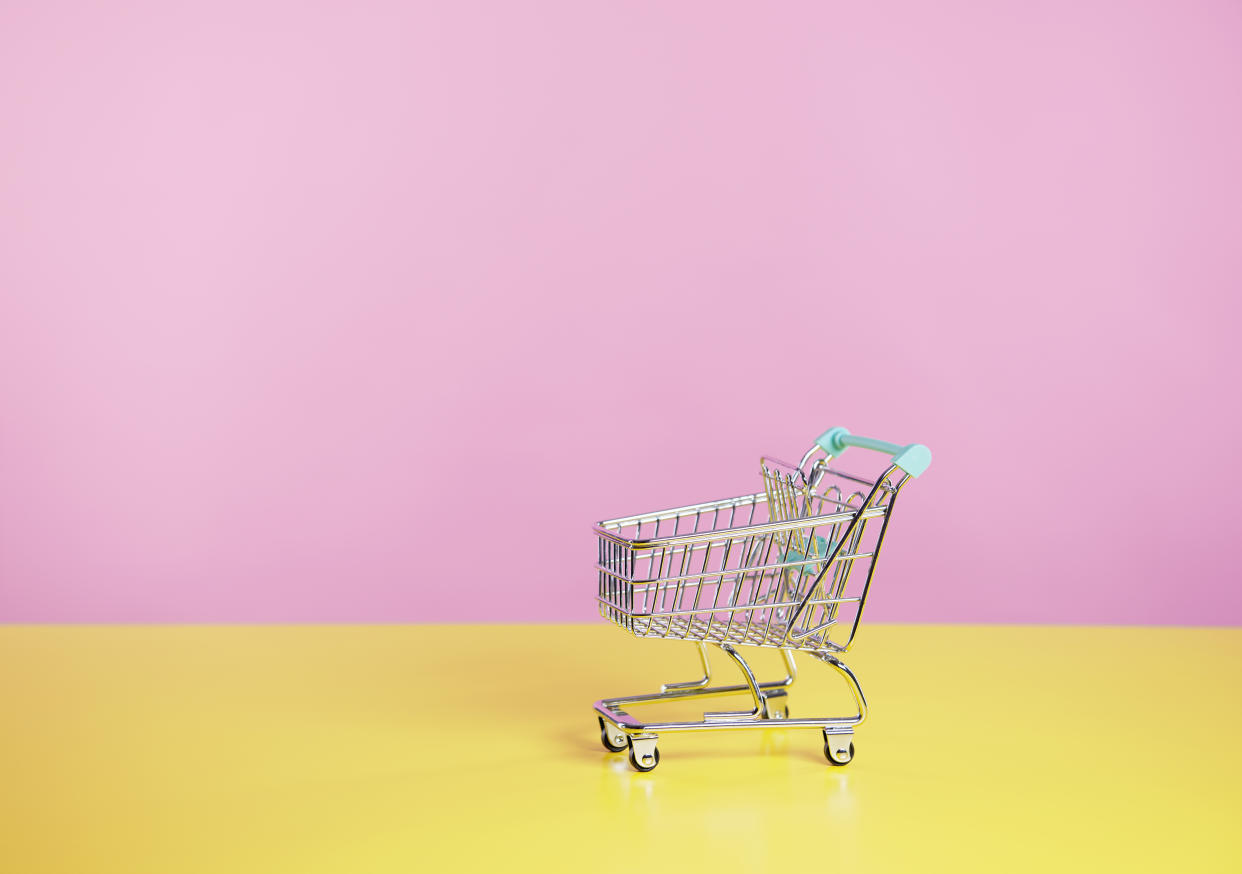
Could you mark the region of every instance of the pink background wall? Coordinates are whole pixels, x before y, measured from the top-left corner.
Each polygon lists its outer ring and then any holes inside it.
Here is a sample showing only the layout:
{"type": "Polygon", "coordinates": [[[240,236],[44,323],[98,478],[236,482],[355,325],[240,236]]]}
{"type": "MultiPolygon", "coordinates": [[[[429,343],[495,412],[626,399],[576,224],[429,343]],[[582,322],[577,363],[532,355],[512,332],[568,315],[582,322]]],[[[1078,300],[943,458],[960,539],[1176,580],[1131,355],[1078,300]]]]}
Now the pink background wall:
{"type": "Polygon", "coordinates": [[[305,621],[590,620],[594,615],[591,522],[603,516],[754,490],[760,453],[795,456],[826,426],[933,447],[935,464],[905,497],[871,604],[875,620],[1242,623],[1239,577],[1239,297],[1242,274],[1242,8],[1236,2],[720,3],[471,3],[79,0],[3,5],[0,34],[0,618],[9,621],[305,621]]]}

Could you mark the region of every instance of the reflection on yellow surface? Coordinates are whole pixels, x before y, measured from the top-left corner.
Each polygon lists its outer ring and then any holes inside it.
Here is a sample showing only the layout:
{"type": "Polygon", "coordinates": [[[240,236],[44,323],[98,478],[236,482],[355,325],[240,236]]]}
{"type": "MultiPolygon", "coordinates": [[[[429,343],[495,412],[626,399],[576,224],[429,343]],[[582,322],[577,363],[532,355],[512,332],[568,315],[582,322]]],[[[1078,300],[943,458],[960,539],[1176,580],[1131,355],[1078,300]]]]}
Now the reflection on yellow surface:
{"type": "MultiPolygon", "coordinates": [[[[601,748],[591,703],[602,696],[654,691],[662,681],[691,679],[698,662],[691,644],[635,640],[613,626],[156,627],[0,627],[0,870],[16,872],[402,872],[502,868],[509,870],[777,870],[805,864],[843,871],[1242,870],[1242,629],[869,626],[851,657],[873,709],[858,731],[856,760],[844,769],[826,765],[819,732],[746,731],[662,735],[660,768],[641,775],[601,748]]],[[[853,702],[828,669],[804,659],[789,701],[795,715],[844,713],[853,702]]],[[[757,671],[776,676],[780,663],[769,651],[756,656],[757,671]]],[[[679,704],[662,712],[697,715],[679,704]]]]}

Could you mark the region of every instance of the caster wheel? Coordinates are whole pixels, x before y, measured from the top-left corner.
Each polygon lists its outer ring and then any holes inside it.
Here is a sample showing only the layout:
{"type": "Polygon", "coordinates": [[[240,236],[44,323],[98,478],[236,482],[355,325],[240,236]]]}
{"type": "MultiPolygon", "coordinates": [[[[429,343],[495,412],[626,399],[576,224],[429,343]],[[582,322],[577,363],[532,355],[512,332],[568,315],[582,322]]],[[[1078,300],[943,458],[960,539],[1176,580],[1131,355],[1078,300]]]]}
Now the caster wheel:
{"type": "Polygon", "coordinates": [[[604,748],[610,752],[620,752],[626,750],[628,746],[628,741],[622,733],[622,740],[619,744],[615,743],[609,732],[609,725],[601,718],[599,718],[601,743],[604,748]]]}
{"type": "Polygon", "coordinates": [[[853,742],[851,740],[848,750],[848,754],[843,756],[834,750],[833,746],[830,742],[825,744],[824,751],[826,757],[829,763],[834,766],[843,766],[849,764],[853,759],[855,750],[853,742]]]}
{"type": "Polygon", "coordinates": [[[660,763],[660,754],[658,749],[655,749],[651,755],[651,761],[644,763],[640,762],[637,757],[633,748],[631,746],[629,754],[629,762],[632,768],[639,772],[650,772],[660,763]]]}

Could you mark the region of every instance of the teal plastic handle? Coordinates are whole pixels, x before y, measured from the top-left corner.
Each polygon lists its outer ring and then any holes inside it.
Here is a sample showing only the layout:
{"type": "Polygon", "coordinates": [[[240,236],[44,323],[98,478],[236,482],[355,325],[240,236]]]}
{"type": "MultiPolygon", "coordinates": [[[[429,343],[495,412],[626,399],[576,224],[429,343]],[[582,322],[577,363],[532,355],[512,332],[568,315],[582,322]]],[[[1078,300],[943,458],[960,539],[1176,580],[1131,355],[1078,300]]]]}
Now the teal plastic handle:
{"type": "Polygon", "coordinates": [[[931,462],[931,451],[923,444],[911,444],[903,446],[885,441],[852,435],[848,430],[842,427],[835,427],[825,432],[815,441],[824,451],[833,456],[838,456],[847,448],[852,446],[876,451],[891,455],[894,464],[912,476],[917,477],[929,467],[931,462]]]}

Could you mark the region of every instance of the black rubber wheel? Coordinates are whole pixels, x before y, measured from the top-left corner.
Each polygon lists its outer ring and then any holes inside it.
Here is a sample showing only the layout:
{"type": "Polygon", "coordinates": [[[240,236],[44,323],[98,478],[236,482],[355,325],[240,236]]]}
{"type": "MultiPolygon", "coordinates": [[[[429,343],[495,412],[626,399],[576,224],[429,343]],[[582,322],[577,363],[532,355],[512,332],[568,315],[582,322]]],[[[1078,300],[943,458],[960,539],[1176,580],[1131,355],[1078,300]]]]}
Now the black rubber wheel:
{"type": "Polygon", "coordinates": [[[837,767],[842,767],[853,761],[854,755],[854,745],[852,741],[849,747],[850,759],[845,762],[841,762],[834,759],[830,751],[830,744],[825,743],[824,752],[827,759],[830,764],[837,767]]]}
{"type": "Polygon", "coordinates": [[[599,719],[601,742],[603,747],[610,752],[620,752],[625,751],[628,747],[628,743],[623,743],[620,745],[614,745],[610,739],[608,733],[607,728],[602,718],[599,719]]]}
{"type": "Polygon", "coordinates": [[[639,772],[649,772],[655,769],[660,764],[660,753],[657,747],[654,753],[654,759],[653,763],[647,766],[641,765],[637,760],[633,749],[631,748],[629,754],[629,761],[632,768],[639,772]]]}

